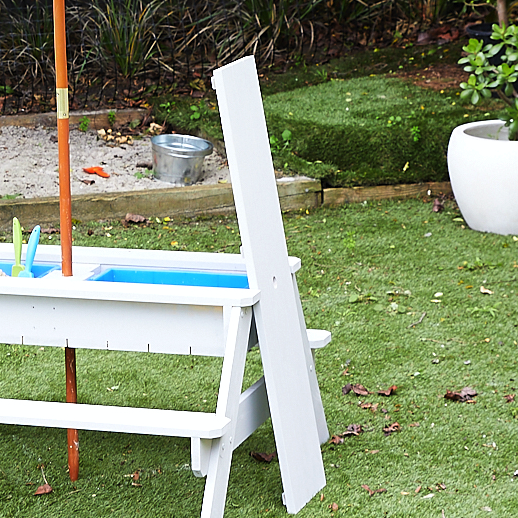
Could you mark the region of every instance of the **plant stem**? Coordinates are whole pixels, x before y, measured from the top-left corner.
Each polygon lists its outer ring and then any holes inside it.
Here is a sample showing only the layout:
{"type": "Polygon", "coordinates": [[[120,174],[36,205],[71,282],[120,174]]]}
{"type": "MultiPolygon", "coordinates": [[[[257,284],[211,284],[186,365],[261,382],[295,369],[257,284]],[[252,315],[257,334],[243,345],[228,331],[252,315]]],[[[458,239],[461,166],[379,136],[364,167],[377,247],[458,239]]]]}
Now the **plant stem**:
{"type": "Polygon", "coordinates": [[[497,9],[498,21],[501,28],[504,24],[507,28],[508,26],[508,20],[507,11],[506,0],[497,0],[497,4],[496,9],[497,9]]]}
{"type": "Polygon", "coordinates": [[[500,98],[502,100],[507,104],[512,107],[514,106],[514,104],[511,99],[508,98],[500,89],[496,89],[496,92],[497,94],[500,98]]]}

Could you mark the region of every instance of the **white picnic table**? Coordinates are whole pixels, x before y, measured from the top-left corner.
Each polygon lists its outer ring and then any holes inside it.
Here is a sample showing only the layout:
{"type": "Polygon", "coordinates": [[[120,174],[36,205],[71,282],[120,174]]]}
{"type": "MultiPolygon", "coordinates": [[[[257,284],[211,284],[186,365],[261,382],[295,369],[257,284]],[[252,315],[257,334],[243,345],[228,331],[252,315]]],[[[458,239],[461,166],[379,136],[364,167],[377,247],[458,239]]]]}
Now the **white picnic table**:
{"type": "MultiPolygon", "coordinates": [[[[73,247],[73,276],[65,278],[57,268],[39,279],[0,277],[0,343],[188,355],[220,356],[224,358],[216,411],[209,413],[7,399],[0,399],[0,423],[10,424],[191,437],[191,466],[195,475],[207,477],[201,513],[202,518],[222,518],[233,451],[271,415],[282,480],[284,502],[289,513],[296,513],[326,484],[320,446],[329,437],[317,381],[313,350],[330,342],[330,332],[306,329],[295,276],[301,261],[288,256],[254,57],[247,57],[214,71],[213,83],[217,93],[242,244],[242,254],[226,254],[73,247]],[[111,268],[170,270],[247,275],[249,288],[240,288],[94,281],[89,279],[111,268]],[[258,344],[265,375],[242,393],[242,384],[247,351],[258,344]]],[[[37,265],[60,264],[61,248],[42,244],[35,255],[37,265]]],[[[14,261],[14,251],[10,244],[0,244],[0,261],[14,261]]]]}

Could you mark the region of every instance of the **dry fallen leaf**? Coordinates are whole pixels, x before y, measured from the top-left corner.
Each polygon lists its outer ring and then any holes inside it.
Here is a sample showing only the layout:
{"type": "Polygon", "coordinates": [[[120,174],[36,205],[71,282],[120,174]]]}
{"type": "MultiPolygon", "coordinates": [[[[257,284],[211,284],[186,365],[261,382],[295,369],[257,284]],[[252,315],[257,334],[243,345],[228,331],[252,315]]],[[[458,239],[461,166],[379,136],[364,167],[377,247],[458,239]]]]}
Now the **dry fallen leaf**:
{"type": "Polygon", "coordinates": [[[505,400],[509,403],[514,402],[515,400],[515,394],[508,394],[503,396],[505,400]]]}
{"type": "Polygon", "coordinates": [[[370,393],[363,385],[359,384],[346,384],[342,389],[342,393],[345,395],[349,393],[352,390],[357,396],[364,395],[362,396],[369,395],[370,393]]]}
{"type": "Polygon", "coordinates": [[[417,495],[420,491],[422,486],[418,486],[415,490],[415,492],[417,495]]]}
{"type": "Polygon", "coordinates": [[[338,504],[334,502],[332,504],[327,507],[332,510],[334,512],[336,512],[339,508],[338,504]]]}
{"type": "Polygon", "coordinates": [[[382,493],[388,491],[384,488],[381,488],[376,490],[372,490],[368,485],[361,485],[362,488],[369,492],[369,495],[372,496],[377,493],[382,493]]]}
{"type": "Polygon", "coordinates": [[[57,229],[52,227],[49,228],[43,229],[41,229],[41,233],[44,234],[53,234],[61,232],[57,229]]]}
{"type": "Polygon", "coordinates": [[[124,220],[125,221],[129,223],[140,223],[145,222],[148,220],[146,218],[140,215],[129,213],[127,213],[124,220]]]}
{"type": "Polygon", "coordinates": [[[441,202],[438,198],[436,198],[433,203],[432,210],[434,212],[441,212],[444,208],[443,204],[441,202]]]}
{"type": "Polygon", "coordinates": [[[399,423],[396,422],[382,429],[386,437],[387,436],[388,436],[395,432],[400,431],[401,429],[401,425],[400,427],[399,423]]]}
{"type": "Polygon", "coordinates": [[[486,287],[482,286],[480,287],[480,291],[482,294],[486,294],[490,295],[493,294],[493,291],[490,290],[485,288],[486,287]]]}
{"type": "Polygon", "coordinates": [[[355,424],[350,424],[352,425],[348,425],[347,429],[342,435],[346,436],[350,436],[352,435],[357,436],[361,433],[363,433],[363,430],[361,425],[355,424]]]}
{"type": "Polygon", "coordinates": [[[473,389],[469,387],[465,387],[459,392],[453,392],[448,389],[444,397],[444,398],[460,402],[474,402],[473,398],[477,395],[477,392],[473,389]]]}
{"type": "Polygon", "coordinates": [[[359,406],[363,409],[370,409],[373,413],[376,412],[379,405],[379,403],[371,404],[373,403],[360,403],[359,406]]]}
{"type": "Polygon", "coordinates": [[[411,427],[419,427],[420,425],[420,423],[418,422],[414,422],[416,423],[412,423],[407,426],[411,427]]]}
{"type": "Polygon", "coordinates": [[[257,452],[251,452],[250,455],[251,457],[260,462],[263,462],[270,463],[276,455],[276,452],[269,454],[257,452]]]}
{"type": "Polygon", "coordinates": [[[47,483],[46,483],[43,485],[38,487],[34,495],[39,495],[51,493],[53,490],[51,486],[47,483]]]}
{"type": "Polygon", "coordinates": [[[396,389],[397,391],[397,386],[393,385],[388,388],[389,389],[383,390],[379,390],[378,393],[379,395],[390,396],[395,393],[396,389]]]}
{"type": "Polygon", "coordinates": [[[336,445],[339,444],[343,443],[344,441],[343,437],[342,437],[338,435],[333,435],[329,441],[328,442],[336,445]]]}

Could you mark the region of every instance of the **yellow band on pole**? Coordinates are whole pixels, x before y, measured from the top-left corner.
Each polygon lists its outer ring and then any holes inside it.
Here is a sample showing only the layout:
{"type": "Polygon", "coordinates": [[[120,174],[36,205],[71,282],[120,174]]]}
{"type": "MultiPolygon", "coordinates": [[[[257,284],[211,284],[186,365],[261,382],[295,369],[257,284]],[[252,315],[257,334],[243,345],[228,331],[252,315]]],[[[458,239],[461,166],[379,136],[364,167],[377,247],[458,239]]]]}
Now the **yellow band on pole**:
{"type": "Polygon", "coordinates": [[[69,109],[68,92],[68,88],[56,88],[56,94],[57,116],[58,119],[69,119],[69,109]]]}

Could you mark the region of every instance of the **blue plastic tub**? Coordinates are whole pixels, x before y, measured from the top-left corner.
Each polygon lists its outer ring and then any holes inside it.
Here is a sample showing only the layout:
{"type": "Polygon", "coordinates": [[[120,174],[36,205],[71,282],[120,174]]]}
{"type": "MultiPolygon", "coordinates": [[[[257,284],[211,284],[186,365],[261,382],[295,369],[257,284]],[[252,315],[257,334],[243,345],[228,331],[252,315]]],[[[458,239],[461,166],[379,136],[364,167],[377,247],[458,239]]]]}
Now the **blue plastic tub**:
{"type": "Polygon", "coordinates": [[[237,273],[218,273],[202,271],[170,270],[112,268],[88,279],[94,281],[134,283],[195,286],[237,288],[249,288],[247,274],[237,273]]]}
{"type": "MultiPolygon", "coordinates": [[[[35,278],[42,277],[49,273],[49,272],[54,270],[60,268],[60,265],[54,264],[56,265],[49,265],[33,264],[31,270],[35,278]]],[[[10,276],[11,275],[12,267],[15,264],[11,262],[0,262],[0,269],[5,273],[10,276]]]]}

